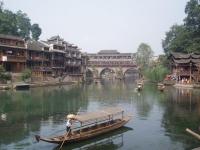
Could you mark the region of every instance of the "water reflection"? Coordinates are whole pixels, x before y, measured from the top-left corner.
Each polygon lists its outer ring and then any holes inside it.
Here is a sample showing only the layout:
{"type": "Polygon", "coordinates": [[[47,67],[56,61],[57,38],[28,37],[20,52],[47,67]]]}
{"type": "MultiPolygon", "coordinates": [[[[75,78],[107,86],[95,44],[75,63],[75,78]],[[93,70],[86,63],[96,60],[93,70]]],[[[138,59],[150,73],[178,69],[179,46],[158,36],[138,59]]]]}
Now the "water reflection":
{"type": "MultiPolygon", "coordinates": [[[[66,150],[99,150],[106,149],[113,150],[121,148],[123,145],[124,141],[123,137],[126,132],[133,130],[132,128],[127,127],[123,127],[119,129],[109,133],[99,136],[97,138],[86,140],[88,141],[83,141],[77,144],[69,144],[64,146],[63,149],[66,150]]],[[[54,148],[56,149],[60,148],[58,147],[60,146],[56,147],[54,148]]]]}
{"type": "Polygon", "coordinates": [[[184,143],[185,150],[186,149],[191,149],[199,146],[199,141],[198,141],[189,135],[185,133],[185,128],[189,128],[193,129],[199,133],[198,128],[200,124],[200,110],[199,112],[200,104],[200,94],[199,90],[191,89],[170,88],[169,90],[168,88],[167,99],[167,104],[164,104],[166,109],[163,115],[162,125],[165,129],[166,131],[166,135],[170,137],[173,141],[176,141],[184,143]]]}
{"type": "Polygon", "coordinates": [[[69,88],[65,87],[50,87],[46,88],[32,89],[29,91],[22,91],[10,92],[8,91],[4,92],[0,92],[1,101],[0,102],[0,106],[1,118],[4,117],[0,121],[0,144],[7,144],[19,141],[23,139],[28,136],[30,136],[31,132],[39,131],[43,124],[48,124],[49,126],[53,125],[56,126],[56,124],[63,123],[64,116],[68,113],[77,113],[80,108],[87,109],[87,96],[85,92],[80,92],[82,91],[82,87],[73,87],[69,88]],[[6,113],[6,119],[4,118],[6,113]]]}
{"type": "Polygon", "coordinates": [[[63,119],[67,113],[73,113],[98,110],[105,106],[109,106],[113,107],[118,106],[122,107],[127,112],[133,114],[133,118],[126,126],[134,129],[134,132],[123,132],[123,144],[119,145],[114,141],[109,143],[109,138],[112,137],[114,132],[107,134],[101,138],[97,137],[92,140],[70,145],[64,148],[67,149],[76,149],[80,147],[83,149],[96,149],[104,147],[108,149],[153,149],[157,150],[164,149],[177,149],[175,150],[191,149],[200,146],[200,142],[185,132],[185,128],[190,128],[197,132],[200,124],[200,90],[194,89],[179,89],[167,86],[163,93],[158,90],[156,85],[146,83],[142,91],[140,92],[135,91],[136,83],[133,81],[104,80],[99,83],[86,85],[53,87],[43,88],[36,88],[29,91],[17,91],[13,92],[9,91],[0,91],[0,149],[54,149],[56,145],[42,142],[36,144],[33,138],[35,134],[50,136],[65,134],[65,123],[63,119]],[[104,140],[108,142],[100,142],[104,140]],[[96,147],[92,145],[96,143],[96,147]]]}

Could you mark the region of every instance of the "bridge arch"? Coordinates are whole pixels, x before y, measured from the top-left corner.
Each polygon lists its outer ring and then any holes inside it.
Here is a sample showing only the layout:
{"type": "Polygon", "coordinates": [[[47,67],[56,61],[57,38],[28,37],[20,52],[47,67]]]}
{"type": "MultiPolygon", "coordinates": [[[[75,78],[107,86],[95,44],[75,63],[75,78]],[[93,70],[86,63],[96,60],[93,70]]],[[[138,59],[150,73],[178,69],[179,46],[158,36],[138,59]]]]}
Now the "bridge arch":
{"type": "Polygon", "coordinates": [[[107,68],[103,68],[99,73],[99,77],[102,78],[108,77],[109,78],[113,78],[115,74],[115,73],[114,69],[106,67],[107,68]]]}
{"type": "Polygon", "coordinates": [[[133,76],[135,77],[133,78],[139,78],[139,72],[138,68],[134,67],[132,67],[127,69],[126,69],[123,74],[124,77],[133,76]]]}

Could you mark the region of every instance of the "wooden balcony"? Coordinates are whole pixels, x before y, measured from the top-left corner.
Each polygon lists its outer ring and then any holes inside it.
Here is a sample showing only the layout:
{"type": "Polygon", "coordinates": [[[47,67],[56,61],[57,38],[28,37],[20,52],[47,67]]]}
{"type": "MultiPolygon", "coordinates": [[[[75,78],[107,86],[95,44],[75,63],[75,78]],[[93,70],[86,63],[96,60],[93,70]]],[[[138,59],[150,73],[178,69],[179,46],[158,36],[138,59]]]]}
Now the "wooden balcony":
{"type": "Polygon", "coordinates": [[[52,70],[53,69],[49,66],[47,67],[35,66],[36,67],[31,67],[31,70],[34,71],[44,71],[51,72],[52,70]]]}
{"type": "Polygon", "coordinates": [[[24,56],[0,56],[0,61],[9,62],[26,62],[26,57],[24,56]]]}
{"type": "Polygon", "coordinates": [[[55,56],[51,58],[53,59],[51,60],[55,60],[64,61],[66,59],[62,56],[55,56]]]}
{"type": "Polygon", "coordinates": [[[29,57],[28,60],[31,61],[50,61],[50,58],[47,58],[43,57],[45,58],[41,57],[29,57]]]}

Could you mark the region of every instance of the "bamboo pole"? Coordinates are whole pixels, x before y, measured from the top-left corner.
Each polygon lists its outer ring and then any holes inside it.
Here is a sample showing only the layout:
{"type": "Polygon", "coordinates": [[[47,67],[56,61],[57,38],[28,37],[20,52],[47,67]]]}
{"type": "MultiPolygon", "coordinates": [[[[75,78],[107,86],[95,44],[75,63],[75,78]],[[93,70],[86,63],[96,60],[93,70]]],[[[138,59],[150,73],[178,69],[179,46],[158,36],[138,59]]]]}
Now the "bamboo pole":
{"type": "Polygon", "coordinates": [[[64,135],[64,139],[59,149],[60,150],[61,150],[64,143],[66,139],[66,138],[68,135],[71,129],[65,134],[67,135],[64,135]]]}
{"type": "Polygon", "coordinates": [[[199,141],[200,139],[200,135],[187,128],[186,127],[186,132],[190,133],[192,135],[198,139],[199,141]]]}

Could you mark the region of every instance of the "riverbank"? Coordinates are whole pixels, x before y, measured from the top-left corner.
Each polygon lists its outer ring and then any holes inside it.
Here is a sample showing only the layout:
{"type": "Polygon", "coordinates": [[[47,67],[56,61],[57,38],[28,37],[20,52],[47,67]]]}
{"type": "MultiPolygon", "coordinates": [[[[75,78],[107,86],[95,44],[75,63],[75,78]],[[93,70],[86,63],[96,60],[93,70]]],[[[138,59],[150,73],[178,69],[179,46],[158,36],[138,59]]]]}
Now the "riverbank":
{"type": "Polygon", "coordinates": [[[66,85],[70,85],[78,83],[77,81],[73,81],[61,82],[51,82],[45,81],[43,82],[34,82],[30,84],[30,88],[41,87],[51,86],[66,85]]]}
{"type": "Polygon", "coordinates": [[[19,83],[19,82],[7,84],[0,84],[0,90],[4,90],[15,89],[18,84],[20,85],[20,84],[24,84],[29,85],[30,88],[43,87],[53,86],[66,85],[71,85],[79,83],[80,82],[74,81],[56,82],[43,81],[39,82],[24,83],[23,81],[23,83],[21,82],[19,83]]]}
{"type": "Polygon", "coordinates": [[[188,84],[176,83],[174,86],[178,88],[196,88],[200,89],[200,84],[188,84]]]}

